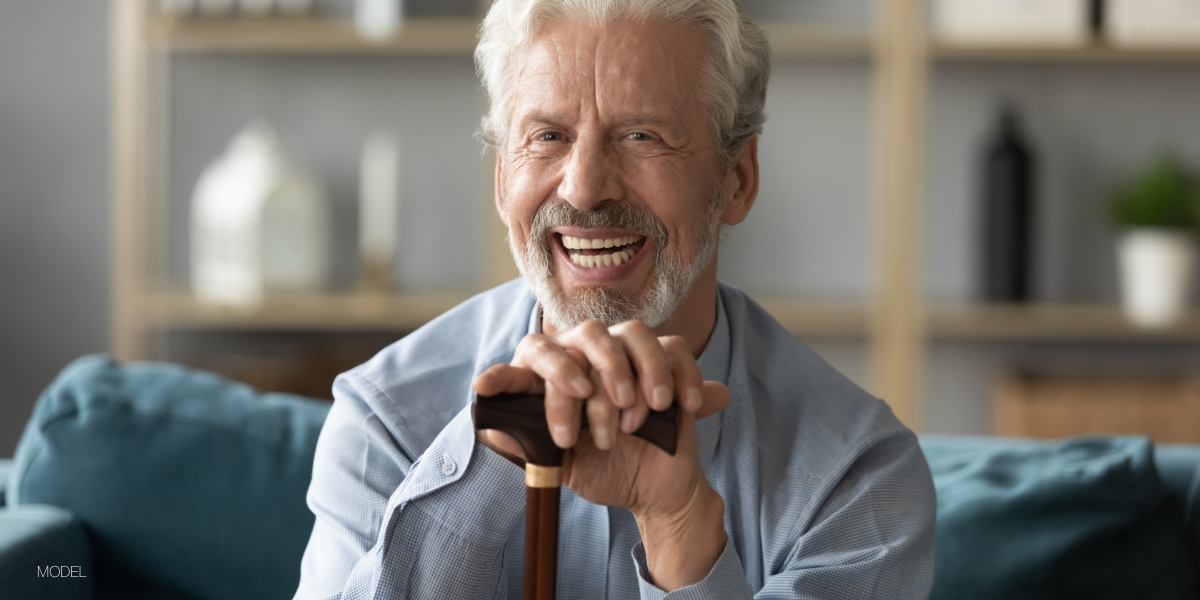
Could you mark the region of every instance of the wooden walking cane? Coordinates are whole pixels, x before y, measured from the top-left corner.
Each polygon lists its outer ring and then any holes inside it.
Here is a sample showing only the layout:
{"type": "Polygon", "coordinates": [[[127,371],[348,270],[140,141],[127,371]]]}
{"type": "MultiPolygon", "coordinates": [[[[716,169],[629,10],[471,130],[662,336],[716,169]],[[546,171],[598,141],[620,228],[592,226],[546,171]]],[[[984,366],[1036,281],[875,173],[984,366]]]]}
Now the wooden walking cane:
{"type": "MultiPolygon", "coordinates": [[[[513,436],[523,448],[526,458],[527,507],[524,572],[524,600],[554,600],[556,591],[559,524],[559,508],[564,450],[555,445],[551,437],[545,415],[544,396],[540,394],[501,394],[495,396],[477,398],[472,407],[476,430],[495,429],[513,436]]],[[[673,456],[676,450],[679,422],[678,406],[674,402],[666,411],[650,411],[645,424],[633,434],[659,447],[673,456]]],[[[581,431],[589,428],[585,411],[581,421],[581,431]]]]}

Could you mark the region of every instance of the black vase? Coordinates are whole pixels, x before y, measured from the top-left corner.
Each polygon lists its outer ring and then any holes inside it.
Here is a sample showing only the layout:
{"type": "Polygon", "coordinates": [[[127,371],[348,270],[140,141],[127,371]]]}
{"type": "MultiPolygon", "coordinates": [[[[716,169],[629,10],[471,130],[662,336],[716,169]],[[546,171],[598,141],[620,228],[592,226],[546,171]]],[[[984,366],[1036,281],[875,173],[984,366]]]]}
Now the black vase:
{"type": "Polygon", "coordinates": [[[1031,296],[1032,251],[1031,246],[1034,170],[1033,158],[1028,145],[1023,138],[1018,116],[1012,107],[1005,107],[1001,113],[996,130],[986,149],[983,168],[983,219],[982,227],[983,253],[983,299],[992,302],[1027,302],[1031,296]]]}

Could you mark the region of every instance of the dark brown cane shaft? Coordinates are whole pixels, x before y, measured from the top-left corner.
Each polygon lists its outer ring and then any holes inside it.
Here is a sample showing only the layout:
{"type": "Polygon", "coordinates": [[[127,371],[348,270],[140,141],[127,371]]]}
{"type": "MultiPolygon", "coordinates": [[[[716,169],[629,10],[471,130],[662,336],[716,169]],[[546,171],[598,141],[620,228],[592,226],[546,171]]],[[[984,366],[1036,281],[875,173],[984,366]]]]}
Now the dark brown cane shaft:
{"type": "MultiPolygon", "coordinates": [[[[523,448],[526,462],[527,504],[524,575],[524,600],[555,600],[557,572],[561,476],[559,468],[563,464],[564,450],[556,446],[550,434],[545,415],[544,397],[540,394],[500,394],[495,396],[477,398],[471,410],[476,429],[495,429],[512,435],[523,448]]],[[[673,403],[666,411],[650,411],[644,424],[633,434],[675,455],[680,414],[677,404],[673,403]]],[[[586,412],[581,412],[581,431],[589,428],[586,412]]]]}
{"type": "Polygon", "coordinates": [[[524,600],[555,600],[556,594],[560,500],[560,487],[546,488],[527,487],[527,513],[525,538],[524,585],[524,600]]]}

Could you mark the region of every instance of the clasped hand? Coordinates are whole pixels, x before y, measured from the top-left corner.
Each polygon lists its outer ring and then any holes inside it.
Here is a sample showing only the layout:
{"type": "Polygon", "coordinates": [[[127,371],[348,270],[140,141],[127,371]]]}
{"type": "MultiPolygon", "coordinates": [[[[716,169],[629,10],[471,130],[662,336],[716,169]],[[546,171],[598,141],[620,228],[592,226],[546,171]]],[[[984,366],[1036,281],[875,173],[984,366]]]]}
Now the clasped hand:
{"type": "MultiPolygon", "coordinates": [[[[566,450],[563,482],[578,495],[596,504],[628,508],[637,518],[660,516],[681,517],[713,494],[699,466],[696,420],[718,412],[729,403],[729,390],[720,383],[705,381],[686,341],[679,336],[658,336],[645,324],[635,320],[608,328],[590,320],[570,330],[553,334],[530,334],[519,343],[511,364],[492,366],[473,381],[473,387],[480,396],[520,392],[545,394],[546,419],[555,443],[566,450]],[[642,426],[650,409],[665,410],[678,397],[681,413],[678,447],[675,457],[630,434],[642,426]],[[580,431],[580,410],[587,410],[590,431],[580,431]]],[[[500,453],[523,460],[523,452],[516,440],[497,430],[480,431],[478,441],[500,453]]]]}

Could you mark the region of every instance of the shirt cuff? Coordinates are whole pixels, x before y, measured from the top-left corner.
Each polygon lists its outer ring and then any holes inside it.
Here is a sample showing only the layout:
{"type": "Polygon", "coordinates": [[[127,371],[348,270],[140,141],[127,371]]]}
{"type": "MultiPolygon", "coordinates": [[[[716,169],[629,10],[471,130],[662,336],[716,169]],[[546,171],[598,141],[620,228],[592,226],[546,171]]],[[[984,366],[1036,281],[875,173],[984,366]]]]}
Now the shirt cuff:
{"type": "Polygon", "coordinates": [[[726,546],[715,564],[703,580],[694,584],[669,592],[660,589],[651,582],[643,543],[639,541],[633,548],[632,553],[639,580],[640,595],[642,600],[724,600],[751,599],[753,594],[749,587],[740,559],[732,543],[732,539],[727,537],[726,546]]]}
{"type": "Polygon", "coordinates": [[[407,510],[417,510],[446,527],[486,546],[502,546],[508,541],[524,514],[526,500],[524,470],[476,441],[469,405],[450,422],[422,455],[413,463],[409,474],[392,496],[388,514],[400,506],[407,510]]]}

